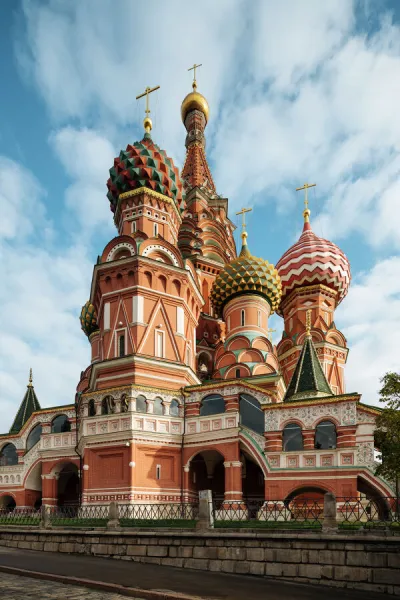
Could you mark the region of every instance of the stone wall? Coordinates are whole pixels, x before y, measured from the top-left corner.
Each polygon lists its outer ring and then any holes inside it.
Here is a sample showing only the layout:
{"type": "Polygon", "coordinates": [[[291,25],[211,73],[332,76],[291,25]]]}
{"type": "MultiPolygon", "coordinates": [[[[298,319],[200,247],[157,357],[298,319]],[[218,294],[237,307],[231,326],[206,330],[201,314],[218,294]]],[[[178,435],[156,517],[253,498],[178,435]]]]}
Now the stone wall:
{"type": "Polygon", "coordinates": [[[289,533],[246,532],[169,530],[165,531],[91,531],[39,530],[0,528],[0,545],[34,550],[92,555],[185,568],[280,578],[292,581],[358,589],[400,595],[400,537],[351,534],[289,533]]]}

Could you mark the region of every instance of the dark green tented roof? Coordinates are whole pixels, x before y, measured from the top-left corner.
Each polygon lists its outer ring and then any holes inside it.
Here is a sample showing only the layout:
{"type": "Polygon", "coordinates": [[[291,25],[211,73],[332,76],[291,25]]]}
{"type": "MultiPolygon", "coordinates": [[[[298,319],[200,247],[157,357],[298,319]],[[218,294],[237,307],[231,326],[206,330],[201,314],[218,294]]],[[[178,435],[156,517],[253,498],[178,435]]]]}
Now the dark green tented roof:
{"type": "Polygon", "coordinates": [[[284,402],[300,400],[308,398],[331,396],[334,395],[329,385],[318,357],[310,335],[307,335],[294,372],[284,398],[284,402]]]}
{"type": "Polygon", "coordinates": [[[30,373],[29,381],[25,395],[22,401],[14,421],[10,429],[10,433],[15,433],[19,432],[32,414],[34,412],[41,409],[39,402],[35,393],[34,388],[32,382],[32,369],[30,373]]]}

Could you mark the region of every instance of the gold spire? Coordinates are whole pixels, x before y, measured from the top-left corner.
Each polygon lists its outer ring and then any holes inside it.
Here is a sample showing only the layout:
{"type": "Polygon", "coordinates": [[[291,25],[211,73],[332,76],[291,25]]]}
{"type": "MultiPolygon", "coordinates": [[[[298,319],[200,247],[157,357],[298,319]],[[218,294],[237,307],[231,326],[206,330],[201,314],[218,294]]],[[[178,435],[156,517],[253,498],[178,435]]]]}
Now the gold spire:
{"type": "Polygon", "coordinates": [[[32,368],[30,368],[29,380],[28,387],[33,387],[33,385],[32,380],[33,382],[32,373],[32,368]]]}
{"type": "Polygon", "coordinates": [[[183,101],[181,107],[181,116],[184,124],[187,114],[192,110],[198,110],[204,114],[207,124],[209,115],[209,108],[208,103],[205,97],[197,91],[196,69],[202,66],[202,64],[195,64],[187,70],[189,71],[193,70],[193,81],[192,85],[193,91],[186,96],[183,101]]]}
{"type": "Polygon", "coordinates": [[[149,94],[161,88],[158,86],[151,88],[147,86],[144,92],[136,97],[137,100],[145,96],[146,96],[146,108],[145,110],[146,116],[143,122],[144,128],[146,132],[147,133],[151,133],[150,132],[152,128],[152,122],[148,115],[150,114],[149,103],[149,94]]]}
{"type": "Polygon", "coordinates": [[[296,192],[297,191],[305,190],[305,194],[304,201],[305,208],[303,212],[304,222],[304,223],[308,223],[309,221],[310,211],[308,207],[308,189],[317,185],[315,184],[311,184],[305,183],[302,187],[296,188],[296,192]]]}
{"type": "Polygon", "coordinates": [[[311,336],[311,316],[312,312],[310,308],[309,310],[306,311],[306,336],[311,336]]]}

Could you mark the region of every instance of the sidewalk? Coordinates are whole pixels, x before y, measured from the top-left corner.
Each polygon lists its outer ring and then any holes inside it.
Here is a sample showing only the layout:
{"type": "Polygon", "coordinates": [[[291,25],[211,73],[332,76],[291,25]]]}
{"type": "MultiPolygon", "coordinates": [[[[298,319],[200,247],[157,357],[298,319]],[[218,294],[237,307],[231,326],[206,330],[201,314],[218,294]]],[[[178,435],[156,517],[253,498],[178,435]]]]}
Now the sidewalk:
{"type": "MultiPolygon", "coordinates": [[[[224,574],[138,563],[134,562],[85,556],[15,549],[0,546],[0,573],[3,567],[9,567],[59,576],[66,576],[84,580],[89,580],[133,588],[138,588],[149,593],[141,594],[142,598],[169,598],[195,596],[205,599],[232,600],[314,600],[338,600],[383,600],[388,595],[369,592],[314,586],[293,584],[265,578],[224,574]],[[165,592],[169,590],[169,594],[158,593],[152,596],[151,592],[165,592]]],[[[109,592],[122,593],[120,589],[107,586],[109,592]]]]}

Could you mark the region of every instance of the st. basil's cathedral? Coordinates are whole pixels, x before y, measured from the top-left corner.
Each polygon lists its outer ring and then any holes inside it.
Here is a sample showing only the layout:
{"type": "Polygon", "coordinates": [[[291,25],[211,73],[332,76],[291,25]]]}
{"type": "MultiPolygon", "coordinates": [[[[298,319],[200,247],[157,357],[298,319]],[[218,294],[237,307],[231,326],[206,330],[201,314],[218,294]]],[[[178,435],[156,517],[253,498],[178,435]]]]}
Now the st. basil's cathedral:
{"type": "Polygon", "coordinates": [[[347,294],[351,280],[349,260],[335,244],[313,233],[307,204],[304,213],[304,226],[299,240],[284,253],[275,267],[266,260],[252,255],[244,226],[239,254],[234,241],[235,227],[228,215],[228,199],[218,194],[206,157],[205,131],[209,117],[209,105],[193,81],[193,91],[182,101],[181,114],[186,131],[186,159],[181,173],[168,155],[153,140],[147,103],[143,140],[128,145],[113,162],[107,183],[108,197],[117,233],[102,251],[95,264],[88,301],[83,305],[80,321],[91,347],[91,362],[81,374],[75,399],[70,405],[41,409],[31,374],[25,395],[9,432],[0,436],[0,506],[4,508],[78,503],[105,504],[114,500],[125,503],[172,503],[196,500],[199,490],[211,489],[217,505],[246,507],[269,500],[287,501],[299,497],[320,497],[329,490],[339,497],[373,497],[394,495],[388,483],[374,474],[374,422],[379,409],[362,403],[359,394],[345,392],[345,368],[348,350],[345,337],[335,325],[335,309],[347,294]],[[279,344],[272,344],[268,319],[275,312],[284,320],[284,330],[279,344]]]}

